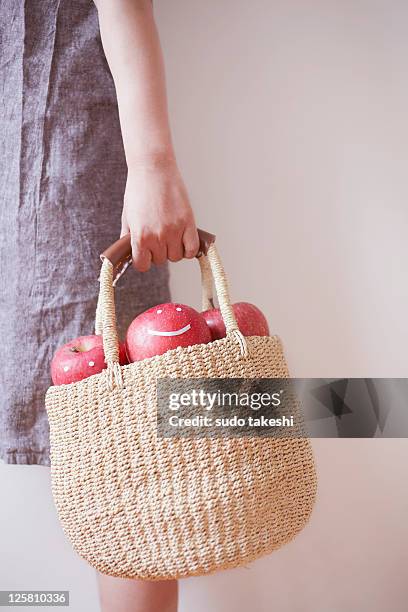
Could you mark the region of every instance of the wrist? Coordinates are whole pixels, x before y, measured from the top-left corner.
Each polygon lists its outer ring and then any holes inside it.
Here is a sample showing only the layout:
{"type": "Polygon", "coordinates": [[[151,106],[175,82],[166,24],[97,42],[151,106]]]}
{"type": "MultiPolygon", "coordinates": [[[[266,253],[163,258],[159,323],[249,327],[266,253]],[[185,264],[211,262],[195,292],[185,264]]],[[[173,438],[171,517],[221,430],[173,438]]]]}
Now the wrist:
{"type": "Polygon", "coordinates": [[[174,151],[171,146],[170,148],[161,148],[127,152],[126,155],[127,166],[129,171],[141,169],[142,170],[166,170],[176,168],[177,164],[174,151]]]}

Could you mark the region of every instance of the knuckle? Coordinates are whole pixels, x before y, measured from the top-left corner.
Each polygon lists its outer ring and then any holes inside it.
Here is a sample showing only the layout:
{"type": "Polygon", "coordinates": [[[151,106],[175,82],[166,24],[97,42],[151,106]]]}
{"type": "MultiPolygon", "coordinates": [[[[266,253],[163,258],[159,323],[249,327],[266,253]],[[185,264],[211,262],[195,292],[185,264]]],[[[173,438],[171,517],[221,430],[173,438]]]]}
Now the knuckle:
{"type": "Polygon", "coordinates": [[[155,264],[156,265],[161,265],[165,263],[166,259],[167,258],[163,255],[153,256],[153,261],[155,264]]]}
{"type": "Polygon", "coordinates": [[[135,244],[136,248],[142,250],[145,248],[146,248],[148,241],[148,236],[145,234],[141,234],[135,237],[135,244]]]}
{"type": "Polygon", "coordinates": [[[173,253],[169,254],[169,260],[174,263],[179,261],[183,258],[181,254],[179,253],[173,253]]]}
{"type": "Polygon", "coordinates": [[[160,243],[166,243],[169,239],[173,239],[178,233],[177,227],[173,225],[168,225],[159,230],[157,237],[160,243]]]}
{"type": "Polygon", "coordinates": [[[148,271],[150,267],[150,263],[149,263],[145,261],[139,262],[141,261],[137,261],[133,263],[135,267],[139,272],[144,272],[148,271]]]}
{"type": "Polygon", "coordinates": [[[150,266],[150,261],[145,250],[142,250],[138,248],[134,248],[136,249],[132,249],[133,257],[133,265],[139,272],[143,272],[148,270],[150,266]]]}
{"type": "Polygon", "coordinates": [[[198,250],[197,248],[195,249],[191,247],[187,247],[185,250],[185,258],[190,259],[194,258],[196,255],[198,250]]]}
{"type": "Polygon", "coordinates": [[[152,230],[148,228],[144,228],[136,234],[135,234],[134,238],[136,245],[139,249],[146,249],[154,242],[156,237],[156,233],[152,230]]]}
{"type": "Polygon", "coordinates": [[[141,242],[140,236],[139,235],[131,234],[131,244],[133,253],[135,254],[135,253],[143,248],[141,242]]]}
{"type": "Polygon", "coordinates": [[[192,258],[196,256],[198,252],[199,248],[199,239],[197,231],[193,232],[191,231],[184,237],[185,249],[185,258],[192,258]]]}

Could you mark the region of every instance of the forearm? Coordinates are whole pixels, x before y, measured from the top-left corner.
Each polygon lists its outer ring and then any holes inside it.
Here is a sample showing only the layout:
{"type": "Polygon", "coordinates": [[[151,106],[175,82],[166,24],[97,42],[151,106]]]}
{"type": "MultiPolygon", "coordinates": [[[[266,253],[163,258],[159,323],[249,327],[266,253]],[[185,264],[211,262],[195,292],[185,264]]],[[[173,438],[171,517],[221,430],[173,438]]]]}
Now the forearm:
{"type": "Polygon", "coordinates": [[[101,36],[105,54],[115,82],[122,133],[128,167],[128,172],[124,200],[121,234],[130,233],[134,265],[141,271],[148,270],[152,262],[159,265],[168,260],[177,261],[185,257],[194,257],[198,251],[199,243],[194,217],[185,186],[175,161],[168,118],[163,59],[150,0],[94,0],[98,8],[101,36]]]}
{"type": "Polygon", "coordinates": [[[165,79],[161,49],[150,0],[95,0],[98,10],[102,43],[115,83],[124,145],[128,164],[158,160],[172,159],[174,155],[168,118],[165,79]]]}

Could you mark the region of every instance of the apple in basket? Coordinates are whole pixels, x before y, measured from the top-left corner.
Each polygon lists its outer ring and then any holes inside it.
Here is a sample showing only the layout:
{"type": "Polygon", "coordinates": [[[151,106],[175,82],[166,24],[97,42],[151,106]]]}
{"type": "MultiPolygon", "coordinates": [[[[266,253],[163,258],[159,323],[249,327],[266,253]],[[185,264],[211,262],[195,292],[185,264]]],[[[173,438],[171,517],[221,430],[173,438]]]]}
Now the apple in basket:
{"type": "Polygon", "coordinates": [[[185,347],[196,344],[211,342],[211,333],[203,315],[192,308],[183,304],[175,303],[165,303],[150,308],[136,317],[127,330],[125,343],[127,355],[130,362],[138,361],[150,357],[162,354],[169,350],[179,347],[185,347]]]}
{"type": "MultiPolygon", "coordinates": [[[[67,384],[77,382],[94,374],[100,373],[106,366],[103,345],[102,336],[98,335],[80,336],[69,342],[58,349],[54,355],[51,364],[51,375],[54,385],[67,384]]],[[[119,348],[119,361],[122,366],[128,363],[125,348],[122,342],[119,348]]]]}
{"type": "MultiPolygon", "coordinates": [[[[244,336],[269,336],[269,329],[267,321],[264,315],[255,305],[245,302],[233,303],[233,311],[239,328],[244,336]]],[[[202,313],[211,331],[213,341],[225,337],[226,333],[225,325],[222,318],[219,308],[213,308],[202,313]]]]}

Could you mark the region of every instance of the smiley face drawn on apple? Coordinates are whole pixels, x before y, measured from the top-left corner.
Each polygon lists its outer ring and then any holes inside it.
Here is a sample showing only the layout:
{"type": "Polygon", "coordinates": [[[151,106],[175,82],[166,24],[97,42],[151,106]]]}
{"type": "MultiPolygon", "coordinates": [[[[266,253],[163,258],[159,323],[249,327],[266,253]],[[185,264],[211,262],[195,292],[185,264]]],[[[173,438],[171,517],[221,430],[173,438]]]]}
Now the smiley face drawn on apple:
{"type": "MultiPolygon", "coordinates": [[[[191,329],[191,323],[187,323],[184,327],[173,331],[159,330],[152,329],[150,328],[146,331],[151,335],[166,337],[177,336],[187,332],[191,329]]],[[[176,312],[182,312],[182,306],[176,306],[175,308],[176,312]]],[[[162,314],[164,309],[160,308],[156,310],[156,314],[162,314]]]]}
{"type": "Polygon", "coordinates": [[[126,336],[126,350],[128,357],[131,362],[162,354],[179,346],[185,347],[190,345],[211,342],[211,333],[203,315],[187,305],[176,303],[166,303],[153,307],[136,317],[129,327],[126,336]]]}

